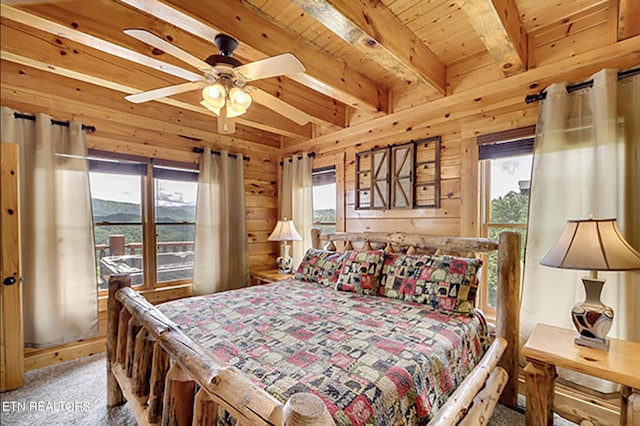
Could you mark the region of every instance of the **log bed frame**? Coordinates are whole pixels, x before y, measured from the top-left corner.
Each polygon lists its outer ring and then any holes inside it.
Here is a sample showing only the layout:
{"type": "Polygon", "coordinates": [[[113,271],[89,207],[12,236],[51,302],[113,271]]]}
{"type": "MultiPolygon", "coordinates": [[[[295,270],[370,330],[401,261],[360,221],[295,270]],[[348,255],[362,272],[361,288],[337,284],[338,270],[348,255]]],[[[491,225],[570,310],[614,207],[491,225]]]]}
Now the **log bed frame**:
{"type": "MultiPolygon", "coordinates": [[[[112,275],[109,281],[107,347],[107,405],[113,407],[128,401],[139,425],[215,425],[219,408],[227,410],[241,425],[326,425],[334,423],[320,398],[311,394],[295,394],[284,404],[257,386],[237,369],[219,362],[209,355],[203,347],[180,331],[177,326],[133,289],[129,275],[112,275]]],[[[342,233],[323,235],[313,229],[313,247],[336,250],[336,242],[346,250],[358,242],[366,249],[382,244],[386,251],[401,251],[409,253],[442,253],[465,256],[498,250],[498,302],[496,335],[485,356],[436,414],[430,425],[487,424],[499,397],[502,404],[513,408],[517,402],[520,259],[520,235],[512,232],[501,233],[499,243],[482,238],[434,237],[400,233],[342,233]]]]}

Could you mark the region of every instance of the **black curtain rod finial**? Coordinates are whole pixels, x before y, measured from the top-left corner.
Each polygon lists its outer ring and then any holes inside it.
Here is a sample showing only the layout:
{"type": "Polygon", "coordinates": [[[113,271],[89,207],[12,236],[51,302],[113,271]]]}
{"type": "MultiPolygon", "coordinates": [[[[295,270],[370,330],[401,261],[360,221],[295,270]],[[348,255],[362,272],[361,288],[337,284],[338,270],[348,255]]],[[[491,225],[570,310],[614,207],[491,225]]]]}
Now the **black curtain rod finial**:
{"type": "MultiPolygon", "coordinates": [[[[36,121],[36,116],[34,115],[14,112],[14,118],[19,119],[25,119],[31,121],[36,121]]],[[[69,127],[70,123],[69,121],[63,121],[51,119],[51,125],[58,125],[64,127],[69,127]]],[[[83,124],[81,128],[84,131],[88,133],[93,133],[97,130],[95,126],[85,125],[83,124]]]]}
{"type": "MultiPolygon", "coordinates": [[[[310,158],[315,158],[316,154],[315,152],[311,152],[306,155],[310,158]]],[[[287,160],[290,164],[295,156],[293,156],[287,160]]],[[[303,156],[301,155],[297,157],[299,160],[303,158],[303,156]]],[[[284,163],[284,160],[279,163],[281,167],[284,163]]]]}
{"type": "MultiPolygon", "coordinates": [[[[196,153],[202,153],[204,152],[204,148],[195,146],[197,147],[193,147],[193,152],[196,153]]],[[[216,151],[212,150],[211,153],[213,155],[220,155],[220,151],[216,151]]],[[[243,155],[242,158],[245,161],[250,161],[250,157],[247,157],[243,155]]],[[[228,156],[235,158],[240,154],[228,154],[228,156]]]]}
{"type": "MultiPolygon", "coordinates": [[[[593,86],[593,80],[588,80],[588,81],[566,86],[567,93],[569,93],[586,88],[589,88],[593,86]]],[[[542,89],[539,94],[527,95],[525,98],[525,103],[529,104],[543,100],[546,98],[546,92],[542,89]]],[[[617,75],[618,80],[635,75],[640,74],[640,67],[638,68],[634,68],[623,71],[618,72],[617,75]]]]}
{"type": "Polygon", "coordinates": [[[528,104],[540,101],[546,98],[546,92],[542,91],[540,93],[536,94],[527,95],[524,102],[528,104]]]}

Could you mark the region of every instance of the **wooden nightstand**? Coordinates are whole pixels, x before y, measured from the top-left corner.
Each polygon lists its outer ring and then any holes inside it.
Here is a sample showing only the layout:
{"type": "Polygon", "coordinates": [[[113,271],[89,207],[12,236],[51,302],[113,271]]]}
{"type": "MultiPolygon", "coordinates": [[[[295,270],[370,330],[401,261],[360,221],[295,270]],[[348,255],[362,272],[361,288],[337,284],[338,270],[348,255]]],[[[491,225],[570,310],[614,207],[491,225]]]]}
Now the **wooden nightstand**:
{"type": "Polygon", "coordinates": [[[610,348],[608,352],[573,344],[576,331],[543,324],[538,324],[527,342],[524,346],[522,352],[528,362],[524,370],[526,382],[526,426],[544,426],[553,424],[552,410],[554,391],[554,380],[556,376],[556,367],[561,367],[618,383],[623,385],[620,421],[621,425],[640,426],[640,343],[631,342],[610,338],[610,348]]]}
{"type": "Polygon", "coordinates": [[[272,270],[260,271],[251,273],[252,281],[256,285],[261,285],[267,283],[275,282],[293,278],[295,274],[287,274],[279,273],[278,269],[274,269],[272,270]]]}

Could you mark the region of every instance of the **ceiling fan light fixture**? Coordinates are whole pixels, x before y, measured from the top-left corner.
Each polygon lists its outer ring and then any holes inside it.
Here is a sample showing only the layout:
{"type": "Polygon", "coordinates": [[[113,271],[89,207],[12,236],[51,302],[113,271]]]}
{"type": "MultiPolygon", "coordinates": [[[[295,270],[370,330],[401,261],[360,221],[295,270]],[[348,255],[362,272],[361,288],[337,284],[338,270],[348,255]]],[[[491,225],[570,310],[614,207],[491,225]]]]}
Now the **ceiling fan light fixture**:
{"type": "Polygon", "coordinates": [[[201,105],[207,109],[212,112],[217,116],[220,116],[221,112],[221,108],[211,107],[213,106],[208,105],[206,101],[204,100],[200,102],[201,105]]]}
{"type": "Polygon", "coordinates": [[[250,95],[246,92],[239,88],[235,87],[229,91],[229,103],[228,108],[239,115],[245,113],[248,108],[252,103],[252,99],[250,95]]]}
{"type": "Polygon", "coordinates": [[[203,100],[204,104],[211,109],[216,109],[218,110],[224,106],[225,104],[226,91],[223,85],[217,82],[216,84],[205,87],[202,92],[203,100]]]}
{"type": "Polygon", "coordinates": [[[267,78],[297,74],[305,71],[304,65],[292,53],[285,53],[244,64],[233,56],[234,51],[239,45],[233,37],[223,34],[217,34],[213,39],[220,53],[211,55],[204,61],[174,45],[161,37],[146,30],[133,28],[124,30],[125,34],[168,54],[200,71],[200,75],[178,68],[160,68],[160,70],[185,78],[188,82],[146,91],[125,96],[126,100],[135,103],[152,101],[196,90],[202,90],[201,105],[218,117],[220,133],[232,133],[235,129],[235,121],[226,119],[240,116],[245,113],[254,101],[291,120],[300,125],[304,125],[310,121],[310,116],[302,111],[255,87],[246,86],[247,83],[267,78]]]}

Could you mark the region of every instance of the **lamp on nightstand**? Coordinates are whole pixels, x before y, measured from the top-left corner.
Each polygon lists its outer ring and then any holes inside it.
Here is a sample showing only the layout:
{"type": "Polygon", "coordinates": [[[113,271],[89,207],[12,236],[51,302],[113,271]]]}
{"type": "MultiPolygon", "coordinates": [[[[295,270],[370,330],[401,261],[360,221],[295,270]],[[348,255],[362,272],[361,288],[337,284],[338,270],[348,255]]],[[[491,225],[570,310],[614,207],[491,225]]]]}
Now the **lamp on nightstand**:
{"type": "Polygon", "coordinates": [[[604,350],[608,350],[609,346],[606,336],[611,327],[614,314],[612,308],[605,305],[600,301],[600,296],[605,280],[598,278],[597,271],[624,271],[640,269],[640,254],[622,237],[616,223],[616,219],[589,219],[582,220],[568,220],[563,231],[558,240],[540,262],[541,265],[565,269],[590,270],[590,276],[582,278],[586,295],[585,300],[576,304],[571,313],[573,322],[579,334],[574,340],[576,344],[604,350]]]}
{"type": "Polygon", "coordinates": [[[282,241],[281,254],[277,259],[278,268],[280,273],[290,273],[292,269],[292,259],[289,254],[289,248],[288,241],[297,241],[302,240],[292,221],[285,218],[278,221],[274,230],[268,238],[269,241],[282,241]]]}

